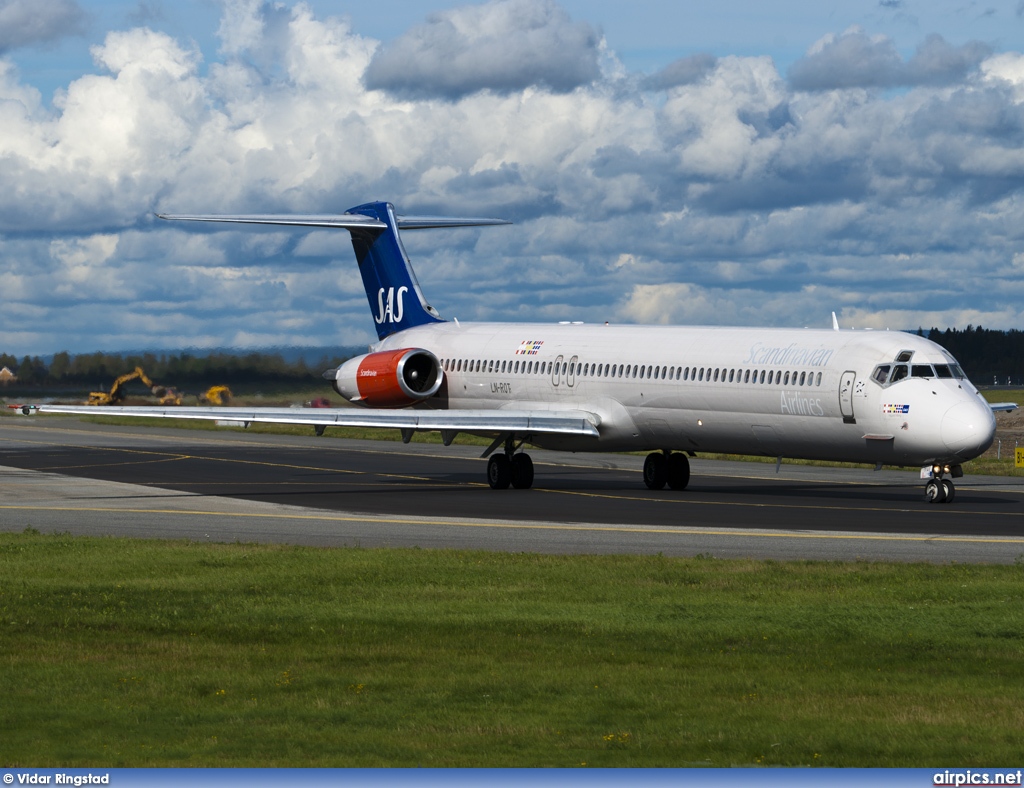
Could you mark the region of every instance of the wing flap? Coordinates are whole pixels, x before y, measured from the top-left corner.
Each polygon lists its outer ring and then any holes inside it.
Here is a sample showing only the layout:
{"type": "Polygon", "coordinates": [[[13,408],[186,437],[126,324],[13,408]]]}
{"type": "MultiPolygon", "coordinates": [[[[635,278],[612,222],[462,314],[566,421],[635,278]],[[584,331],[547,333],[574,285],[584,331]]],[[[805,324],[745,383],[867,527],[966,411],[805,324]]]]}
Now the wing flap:
{"type": "Polygon", "coordinates": [[[43,413],[58,413],[79,415],[216,420],[253,423],[267,423],[321,426],[393,428],[420,431],[502,432],[575,435],[598,437],[599,416],[590,412],[570,410],[532,411],[472,410],[429,411],[408,409],[397,410],[344,408],[338,409],[206,407],[114,406],[104,407],[44,404],[20,407],[43,413]]]}

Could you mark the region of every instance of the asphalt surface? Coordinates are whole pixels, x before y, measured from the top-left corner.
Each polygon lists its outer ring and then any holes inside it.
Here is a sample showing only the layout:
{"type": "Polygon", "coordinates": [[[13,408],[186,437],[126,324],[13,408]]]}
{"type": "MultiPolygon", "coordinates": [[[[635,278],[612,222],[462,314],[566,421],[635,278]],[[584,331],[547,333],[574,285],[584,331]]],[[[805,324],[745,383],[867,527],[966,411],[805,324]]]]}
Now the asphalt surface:
{"type": "Polygon", "coordinates": [[[492,491],[486,484],[480,448],[253,434],[234,429],[214,432],[86,424],[72,418],[32,416],[0,418],[0,531],[18,531],[30,526],[46,531],[208,540],[333,545],[442,547],[554,553],[653,553],[791,559],[1013,562],[1024,554],[1024,479],[976,477],[957,480],[957,499],[949,505],[926,505],[918,473],[815,468],[784,464],[777,475],[774,465],[693,460],[691,484],[685,492],[647,490],[642,483],[642,456],[578,455],[531,451],[537,473],[533,490],[492,491]]]}

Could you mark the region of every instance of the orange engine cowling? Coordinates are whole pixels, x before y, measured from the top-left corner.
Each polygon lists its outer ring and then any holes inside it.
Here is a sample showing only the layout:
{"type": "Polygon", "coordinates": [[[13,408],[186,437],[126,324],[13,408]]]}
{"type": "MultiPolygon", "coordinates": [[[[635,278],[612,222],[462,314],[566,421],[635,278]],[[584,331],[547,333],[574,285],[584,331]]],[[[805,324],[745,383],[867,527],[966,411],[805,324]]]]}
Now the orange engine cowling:
{"type": "Polygon", "coordinates": [[[434,354],[424,349],[407,348],[398,350],[377,352],[350,359],[336,369],[333,385],[336,391],[347,400],[369,407],[388,408],[401,408],[432,397],[440,388],[443,376],[439,361],[434,354]]]}

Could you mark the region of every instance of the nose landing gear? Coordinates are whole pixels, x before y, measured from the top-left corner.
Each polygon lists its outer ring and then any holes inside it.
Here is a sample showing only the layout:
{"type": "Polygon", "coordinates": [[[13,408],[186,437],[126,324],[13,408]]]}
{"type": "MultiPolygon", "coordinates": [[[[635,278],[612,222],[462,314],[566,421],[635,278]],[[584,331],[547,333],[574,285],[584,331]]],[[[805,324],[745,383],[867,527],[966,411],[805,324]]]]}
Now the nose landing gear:
{"type": "Polygon", "coordinates": [[[936,465],[932,468],[933,477],[926,482],[924,496],[924,500],[929,503],[952,503],[955,497],[955,488],[951,480],[944,478],[945,473],[950,473],[955,477],[963,476],[959,465],[955,467],[936,465]]]}

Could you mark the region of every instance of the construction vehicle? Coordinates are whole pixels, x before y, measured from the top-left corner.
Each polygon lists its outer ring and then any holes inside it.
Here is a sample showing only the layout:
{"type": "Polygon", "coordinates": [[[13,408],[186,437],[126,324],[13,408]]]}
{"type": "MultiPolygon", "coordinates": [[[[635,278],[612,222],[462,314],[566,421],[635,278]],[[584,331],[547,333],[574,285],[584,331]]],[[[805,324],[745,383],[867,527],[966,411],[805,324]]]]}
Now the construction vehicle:
{"type": "Polygon", "coordinates": [[[200,403],[207,403],[214,406],[227,405],[233,395],[228,386],[221,385],[211,386],[205,393],[203,393],[198,396],[200,403]]]}
{"type": "Polygon", "coordinates": [[[136,367],[133,371],[120,376],[114,382],[109,392],[90,392],[87,405],[105,406],[120,403],[124,398],[123,386],[127,383],[137,379],[149,388],[152,394],[158,397],[161,405],[182,405],[181,395],[172,388],[157,385],[149,378],[141,367],[136,367]]]}

